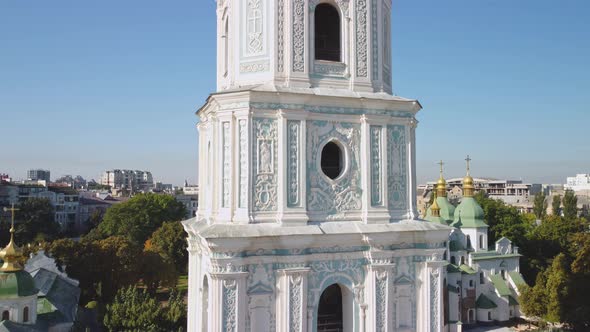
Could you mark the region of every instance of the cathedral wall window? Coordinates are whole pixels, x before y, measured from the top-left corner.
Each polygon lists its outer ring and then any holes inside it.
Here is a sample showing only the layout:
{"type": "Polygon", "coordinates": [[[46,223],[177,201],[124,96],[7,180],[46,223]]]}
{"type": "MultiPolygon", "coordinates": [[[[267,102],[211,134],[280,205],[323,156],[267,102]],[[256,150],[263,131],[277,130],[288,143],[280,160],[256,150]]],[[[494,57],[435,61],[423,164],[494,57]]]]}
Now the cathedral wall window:
{"type": "Polygon", "coordinates": [[[25,306],[23,310],[23,322],[28,322],[29,320],[29,307],[25,306]]]}
{"type": "Polygon", "coordinates": [[[333,284],[324,290],[320,298],[318,307],[317,330],[318,332],[339,331],[343,331],[344,327],[343,310],[343,300],[341,287],[337,284],[333,284]]]}
{"type": "Polygon", "coordinates": [[[314,14],[314,37],[315,59],[318,60],[334,61],[338,62],[341,61],[341,22],[340,15],[337,8],[328,3],[322,3],[316,6],[314,14]]]}
{"type": "Polygon", "coordinates": [[[3,322],[5,320],[9,320],[10,316],[9,312],[10,311],[6,310],[2,312],[2,318],[3,322]]]}
{"type": "Polygon", "coordinates": [[[334,141],[331,141],[324,145],[321,154],[321,169],[324,174],[328,177],[333,180],[337,178],[342,174],[344,170],[345,159],[345,154],[343,148],[339,144],[334,141]]]}

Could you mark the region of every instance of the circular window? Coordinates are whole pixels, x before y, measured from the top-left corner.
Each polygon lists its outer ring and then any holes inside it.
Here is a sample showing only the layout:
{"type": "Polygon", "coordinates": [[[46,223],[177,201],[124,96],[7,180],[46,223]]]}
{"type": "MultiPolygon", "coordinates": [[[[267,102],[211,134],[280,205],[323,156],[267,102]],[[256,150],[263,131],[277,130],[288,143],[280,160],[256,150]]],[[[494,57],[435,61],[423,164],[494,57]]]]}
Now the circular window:
{"type": "Polygon", "coordinates": [[[321,168],[324,174],[331,179],[335,179],[340,176],[344,168],[344,152],[339,145],[334,142],[329,142],[322,148],[321,159],[321,168]]]}

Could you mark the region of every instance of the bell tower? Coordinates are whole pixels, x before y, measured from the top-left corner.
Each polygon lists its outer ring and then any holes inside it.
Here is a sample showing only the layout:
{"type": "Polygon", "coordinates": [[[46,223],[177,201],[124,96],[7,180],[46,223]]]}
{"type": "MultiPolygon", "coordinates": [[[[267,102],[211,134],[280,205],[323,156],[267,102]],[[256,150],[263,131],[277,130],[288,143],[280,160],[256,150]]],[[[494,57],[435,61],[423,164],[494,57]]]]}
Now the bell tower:
{"type": "Polygon", "coordinates": [[[391,33],[391,0],[217,0],[217,53],[218,91],[263,84],[285,87],[312,87],[347,89],[353,91],[391,93],[391,33]]]}
{"type": "Polygon", "coordinates": [[[199,110],[199,205],[196,217],[182,222],[188,235],[189,258],[188,331],[272,332],[277,331],[311,332],[332,329],[352,332],[403,331],[443,332],[443,255],[450,228],[438,223],[427,223],[417,218],[416,203],[415,146],[416,114],[422,108],[417,100],[391,95],[390,0],[218,0],[217,15],[218,59],[218,86],[199,110]]]}

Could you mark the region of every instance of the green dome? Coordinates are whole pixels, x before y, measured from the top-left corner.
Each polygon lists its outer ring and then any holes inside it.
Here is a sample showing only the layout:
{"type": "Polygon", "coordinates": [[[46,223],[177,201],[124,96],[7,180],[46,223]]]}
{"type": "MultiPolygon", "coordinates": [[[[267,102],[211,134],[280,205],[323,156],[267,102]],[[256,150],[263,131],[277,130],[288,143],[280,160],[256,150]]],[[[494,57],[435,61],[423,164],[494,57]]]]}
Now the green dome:
{"type": "Polygon", "coordinates": [[[37,294],[38,290],[35,286],[34,280],[31,275],[27,272],[23,270],[11,272],[0,272],[0,300],[5,299],[11,299],[21,297],[25,297],[37,294]]]}
{"type": "MultiPolygon", "coordinates": [[[[447,197],[440,197],[440,196],[436,198],[437,203],[440,209],[440,217],[444,219],[445,220],[447,225],[453,222],[454,218],[455,208],[448,200],[447,197]]],[[[431,208],[429,207],[426,214],[426,220],[430,220],[427,218],[432,215],[431,208]]]]}
{"type": "Polygon", "coordinates": [[[475,228],[488,227],[484,220],[484,212],[481,207],[473,197],[463,197],[462,201],[457,207],[454,212],[454,221],[452,225],[453,227],[462,228],[475,228]]]}

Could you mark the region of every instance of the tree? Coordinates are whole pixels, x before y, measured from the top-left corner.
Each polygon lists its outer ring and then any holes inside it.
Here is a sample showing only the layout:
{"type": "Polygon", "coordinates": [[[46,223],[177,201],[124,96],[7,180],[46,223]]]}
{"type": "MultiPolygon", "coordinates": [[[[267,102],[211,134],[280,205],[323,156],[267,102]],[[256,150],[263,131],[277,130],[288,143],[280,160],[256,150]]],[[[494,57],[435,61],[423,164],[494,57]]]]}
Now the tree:
{"type": "Polygon", "coordinates": [[[537,275],[536,281],[534,287],[526,287],[522,292],[520,297],[520,301],[522,308],[523,312],[528,316],[537,317],[545,317],[547,310],[547,298],[545,294],[546,284],[546,277],[542,272],[537,275]]]}
{"type": "Polygon", "coordinates": [[[144,285],[146,286],[148,293],[155,294],[158,287],[175,287],[178,277],[177,270],[173,264],[163,259],[161,255],[153,251],[145,250],[142,255],[142,264],[140,270],[140,275],[144,285]]]}
{"type": "Polygon", "coordinates": [[[572,220],[576,218],[577,218],[578,214],[577,203],[577,197],[574,192],[573,190],[566,190],[563,199],[563,213],[564,217],[568,220],[572,220]]]}
{"type": "Polygon", "coordinates": [[[99,231],[102,236],[124,236],[139,244],[143,244],[153,232],[161,226],[164,221],[178,221],[183,219],[186,214],[185,206],[176,200],[173,196],[148,193],[135,196],[126,202],[116,205],[107,210],[102,222],[98,226],[99,231]]]}
{"type": "Polygon", "coordinates": [[[561,203],[561,196],[559,195],[554,195],[552,201],[552,214],[555,215],[560,215],[561,203]]]}
{"type": "Polygon", "coordinates": [[[555,257],[551,266],[547,271],[547,281],[546,285],[547,299],[547,310],[546,317],[549,321],[556,322],[565,322],[565,317],[570,288],[569,287],[570,279],[569,266],[566,255],[561,253],[555,257]]]}
{"type": "Polygon", "coordinates": [[[173,264],[179,273],[187,273],[188,258],[186,234],[182,225],[180,222],[165,222],[162,226],[155,231],[145,245],[146,249],[156,252],[162,256],[167,261],[173,264]]]}
{"type": "Polygon", "coordinates": [[[106,328],[110,331],[144,331],[148,332],[155,331],[163,331],[159,325],[161,319],[163,315],[163,310],[158,302],[145,291],[139,290],[133,286],[129,286],[118,291],[112,303],[107,305],[103,322],[106,328]]]}
{"type": "Polygon", "coordinates": [[[540,192],[535,195],[534,199],[533,212],[537,218],[537,219],[541,219],[546,215],[547,205],[545,194],[542,192],[540,192]]]}
{"type": "Polygon", "coordinates": [[[43,234],[48,238],[54,238],[60,233],[60,226],[55,220],[55,216],[54,209],[49,200],[45,198],[29,198],[19,204],[18,209],[15,215],[15,222],[16,236],[20,244],[28,243],[34,240],[37,235],[43,234]]]}
{"type": "Polygon", "coordinates": [[[133,284],[138,281],[141,262],[140,258],[142,253],[141,247],[134,242],[122,236],[113,236],[106,239],[94,242],[94,244],[98,250],[97,265],[101,267],[101,273],[100,294],[104,300],[110,300],[119,288],[133,284]]]}

